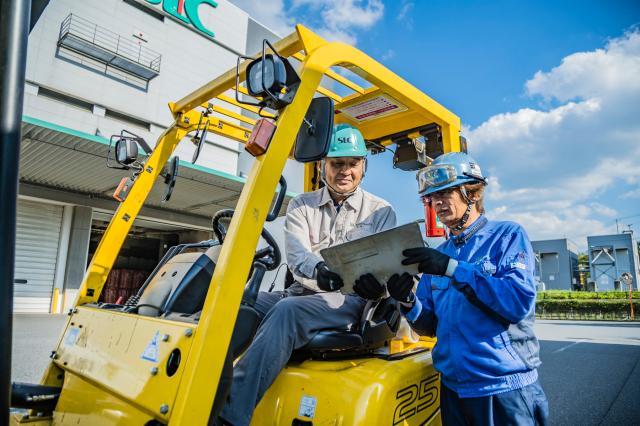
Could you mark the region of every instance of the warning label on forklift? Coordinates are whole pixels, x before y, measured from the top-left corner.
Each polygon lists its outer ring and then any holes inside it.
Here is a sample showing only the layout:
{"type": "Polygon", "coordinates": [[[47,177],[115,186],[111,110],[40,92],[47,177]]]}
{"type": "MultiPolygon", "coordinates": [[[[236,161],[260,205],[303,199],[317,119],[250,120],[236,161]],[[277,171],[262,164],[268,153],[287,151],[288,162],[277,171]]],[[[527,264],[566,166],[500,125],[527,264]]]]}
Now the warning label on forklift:
{"type": "Polygon", "coordinates": [[[66,346],[71,346],[75,345],[78,339],[80,333],[80,329],[76,327],[71,327],[67,333],[65,337],[64,342],[66,346]]]}
{"type": "Polygon", "coordinates": [[[142,354],[141,358],[145,360],[154,362],[158,362],[159,350],[159,344],[160,332],[156,331],[155,335],[146,347],[142,354]]]}
{"type": "Polygon", "coordinates": [[[335,113],[343,113],[360,122],[384,116],[391,115],[407,110],[408,108],[395,99],[390,96],[385,94],[340,109],[340,110],[335,113]]]}
{"type": "Polygon", "coordinates": [[[302,417],[312,418],[314,417],[317,403],[317,399],[312,396],[302,396],[299,408],[299,412],[298,415],[302,417]]]}

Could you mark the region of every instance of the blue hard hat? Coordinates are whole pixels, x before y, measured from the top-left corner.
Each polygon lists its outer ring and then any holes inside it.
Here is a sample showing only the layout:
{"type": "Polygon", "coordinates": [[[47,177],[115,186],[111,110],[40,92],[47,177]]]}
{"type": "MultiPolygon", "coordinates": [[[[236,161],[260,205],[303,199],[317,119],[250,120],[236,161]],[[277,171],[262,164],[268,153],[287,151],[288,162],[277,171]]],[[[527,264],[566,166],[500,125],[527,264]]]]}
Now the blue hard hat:
{"type": "Polygon", "coordinates": [[[423,196],[427,195],[467,183],[487,183],[486,179],[482,174],[480,167],[474,159],[466,153],[460,152],[451,152],[439,156],[428,166],[422,169],[418,172],[417,177],[419,188],[419,194],[423,196]]]}
{"type": "Polygon", "coordinates": [[[357,128],[349,124],[342,123],[334,126],[329,150],[327,157],[331,158],[340,157],[366,157],[367,153],[366,143],[362,134],[357,128]]]}

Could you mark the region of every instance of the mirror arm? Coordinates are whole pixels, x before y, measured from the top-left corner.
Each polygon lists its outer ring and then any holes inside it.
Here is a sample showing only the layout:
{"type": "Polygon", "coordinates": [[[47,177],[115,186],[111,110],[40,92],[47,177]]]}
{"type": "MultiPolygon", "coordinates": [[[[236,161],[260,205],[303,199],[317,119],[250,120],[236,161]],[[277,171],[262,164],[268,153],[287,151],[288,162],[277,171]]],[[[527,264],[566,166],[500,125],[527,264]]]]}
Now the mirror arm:
{"type": "Polygon", "coordinates": [[[287,184],[283,175],[279,178],[280,190],[277,197],[272,210],[267,216],[266,221],[270,222],[276,219],[282,206],[285,196],[286,196],[287,184]]]}

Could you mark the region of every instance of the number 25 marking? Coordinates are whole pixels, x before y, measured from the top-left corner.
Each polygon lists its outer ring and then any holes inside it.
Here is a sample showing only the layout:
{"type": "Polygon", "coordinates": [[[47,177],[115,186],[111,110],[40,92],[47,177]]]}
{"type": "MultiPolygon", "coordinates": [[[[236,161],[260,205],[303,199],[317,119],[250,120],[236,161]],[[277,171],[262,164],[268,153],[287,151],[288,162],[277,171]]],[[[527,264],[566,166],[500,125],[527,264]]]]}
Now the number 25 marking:
{"type": "Polygon", "coordinates": [[[398,391],[396,398],[399,401],[395,409],[394,416],[393,425],[396,425],[433,405],[437,399],[439,390],[435,384],[438,379],[438,374],[422,380],[418,384],[413,384],[398,391]]]}

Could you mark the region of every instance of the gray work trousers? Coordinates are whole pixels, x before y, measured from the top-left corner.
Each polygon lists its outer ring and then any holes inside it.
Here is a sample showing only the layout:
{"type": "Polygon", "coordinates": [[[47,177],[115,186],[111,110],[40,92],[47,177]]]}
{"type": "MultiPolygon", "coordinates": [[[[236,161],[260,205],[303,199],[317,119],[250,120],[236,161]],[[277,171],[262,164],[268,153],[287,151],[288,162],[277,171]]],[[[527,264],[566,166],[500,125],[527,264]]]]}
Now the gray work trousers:
{"type": "Polygon", "coordinates": [[[338,292],[301,295],[301,286],[297,282],[287,290],[278,292],[260,292],[255,307],[263,318],[252,343],[234,367],[233,379],[228,400],[221,413],[221,418],[235,426],[249,425],[254,410],[264,394],[287,363],[293,351],[307,344],[320,330],[336,328],[340,329],[359,322],[366,301],[355,295],[344,295],[338,292]]]}

